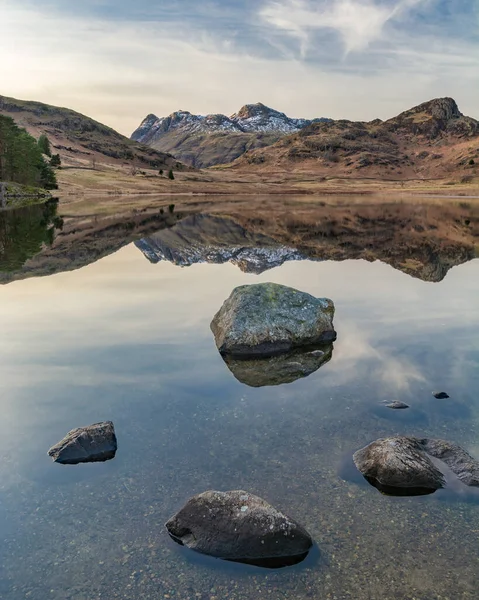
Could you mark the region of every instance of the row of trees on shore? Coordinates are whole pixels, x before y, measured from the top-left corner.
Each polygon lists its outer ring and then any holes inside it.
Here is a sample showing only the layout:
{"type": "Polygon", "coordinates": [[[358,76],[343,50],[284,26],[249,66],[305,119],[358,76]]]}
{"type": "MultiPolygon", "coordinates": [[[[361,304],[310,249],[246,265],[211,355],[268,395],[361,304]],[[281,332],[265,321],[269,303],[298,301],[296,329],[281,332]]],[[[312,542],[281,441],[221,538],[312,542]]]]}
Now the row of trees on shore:
{"type": "Polygon", "coordinates": [[[59,165],[59,155],[52,156],[49,141],[45,136],[41,136],[38,141],[15,123],[13,119],[0,115],[0,181],[12,182],[28,186],[33,186],[51,190],[58,188],[53,167],[59,165]],[[44,156],[51,156],[50,162],[44,156]]]}

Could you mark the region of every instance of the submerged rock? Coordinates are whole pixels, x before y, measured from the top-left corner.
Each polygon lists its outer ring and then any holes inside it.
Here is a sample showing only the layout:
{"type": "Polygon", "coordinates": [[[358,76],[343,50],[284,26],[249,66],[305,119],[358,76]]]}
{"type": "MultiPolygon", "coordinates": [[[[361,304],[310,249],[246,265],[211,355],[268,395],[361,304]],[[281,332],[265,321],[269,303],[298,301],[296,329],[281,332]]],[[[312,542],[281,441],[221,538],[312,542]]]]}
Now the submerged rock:
{"type": "Polygon", "coordinates": [[[389,402],[385,403],[385,407],[390,409],[399,410],[404,410],[410,408],[410,406],[400,401],[392,401],[394,402],[389,402]]]}
{"type": "Polygon", "coordinates": [[[289,352],[295,349],[307,346],[312,347],[331,342],[337,338],[333,327],[334,305],[330,299],[320,299],[295,289],[272,283],[264,283],[237,287],[215,316],[211,324],[217,347],[221,354],[242,357],[266,357],[289,352]]]}
{"type": "Polygon", "coordinates": [[[428,455],[444,462],[459,479],[467,486],[479,486],[479,462],[458,445],[444,440],[432,439],[420,439],[412,437],[396,436],[375,441],[354,454],[353,459],[357,468],[370,483],[385,493],[393,495],[414,495],[431,493],[445,486],[445,479],[443,473],[433,463],[428,455]]]}
{"type": "Polygon", "coordinates": [[[446,393],[444,392],[433,392],[433,396],[437,399],[447,399],[451,397],[446,393]]]}
{"type": "Polygon", "coordinates": [[[232,491],[226,492],[208,491],[191,498],[181,510],[165,524],[170,535],[176,542],[200,553],[226,560],[274,568],[300,563],[307,555],[312,545],[312,538],[303,527],[271,506],[259,497],[244,491],[232,491]]]}
{"type": "Polygon", "coordinates": [[[423,439],[422,444],[426,452],[435,458],[440,460],[445,463],[458,478],[463,483],[468,486],[479,487],[479,462],[461,447],[456,444],[440,439],[423,439]]]}
{"type": "Polygon", "coordinates": [[[63,464],[74,464],[94,462],[103,462],[114,458],[117,450],[117,441],[112,421],[108,421],[72,430],[59,442],[48,451],[48,455],[52,457],[54,461],[63,464]]]}
{"type": "Polygon", "coordinates": [[[226,364],[237,380],[251,387],[272,386],[291,383],[301,378],[307,377],[332,359],[333,344],[312,351],[299,351],[266,358],[245,359],[232,357],[228,355],[223,356],[226,364]]]}

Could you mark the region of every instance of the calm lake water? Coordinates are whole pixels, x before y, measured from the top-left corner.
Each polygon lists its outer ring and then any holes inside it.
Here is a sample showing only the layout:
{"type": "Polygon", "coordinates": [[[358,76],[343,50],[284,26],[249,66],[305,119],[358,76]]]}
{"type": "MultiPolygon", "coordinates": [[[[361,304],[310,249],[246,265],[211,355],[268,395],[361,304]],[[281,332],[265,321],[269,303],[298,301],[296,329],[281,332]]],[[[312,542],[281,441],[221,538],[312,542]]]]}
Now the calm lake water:
{"type": "MultiPolygon", "coordinates": [[[[0,286],[0,404],[0,597],[5,600],[179,599],[218,600],[301,599],[402,600],[477,599],[479,582],[479,492],[457,483],[430,496],[398,498],[384,496],[358,476],[351,464],[352,453],[377,438],[397,433],[454,440],[479,459],[479,260],[473,259],[451,269],[441,281],[423,281],[382,262],[308,260],[277,244],[273,258],[290,252],[292,260],[259,274],[249,272],[260,258],[252,249],[269,244],[257,234],[248,237],[249,251],[238,256],[238,242],[226,244],[236,264],[199,263],[184,267],[144,254],[154,238],[154,225],[143,242],[129,244],[112,254],[70,272],[17,280],[0,286]],[[239,381],[219,356],[209,326],[214,315],[236,285],[272,281],[335,300],[337,338],[331,360],[307,377],[279,386],[253,387],[239,381]],[[307,527],[318,547],[301,565],[276,571],[226,563],[196,555],[172,543],[163,525],[192,495],[210,489],[245,489],[260,496],[307,527]],[[116,459],[102,464],[63,466],[52,463],[46,451],[72,428],[112,419],[119,440],[116,459]],[[383,400],[402,400],[412,407],[407,411],[392,411],[380,405],[383,400]],[[448,391],[450,400],[435,400],[431,391],[448,391]]],[[[2,267],[10,279],[25,259],[18,231],[7,242],[11,258],[2,267]]],[[[183,234],[181,255],[170,252],[169,259],[183,263],[190,249],[183,234]]],[[[52,242],[52,232],[27,254],[31,256],[52,242]]],[[[173,243],[172,238],[161,237],[161,253],[173,243]]],[[[194,261],[205,250],[195,238],[194,261]]],[[[217,249],[207,258],[219,261],[217,249]]]]}

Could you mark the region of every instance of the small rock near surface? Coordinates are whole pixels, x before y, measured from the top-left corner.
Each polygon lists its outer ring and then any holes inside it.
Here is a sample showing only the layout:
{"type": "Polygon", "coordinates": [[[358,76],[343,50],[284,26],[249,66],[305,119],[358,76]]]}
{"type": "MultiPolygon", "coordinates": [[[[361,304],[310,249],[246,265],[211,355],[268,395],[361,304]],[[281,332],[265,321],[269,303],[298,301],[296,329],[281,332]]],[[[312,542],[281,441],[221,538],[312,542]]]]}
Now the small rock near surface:
{"type": "Polygon", "coordinates": [[[433,396],[437,399],[447,399],[451,397],[446,393],[444,392],[433,392],[433,396]]]}
{"type": "Polygon", "coordinates": [[[409,405],[406,404],[400,401],[396,401],[390,402],[387,401],[385,404],[385,407],[390,409],[399,410],[404,410],[410,408],[409,405]]]}
{"type": "Polygon", "coordinates": [[[312,545],[311,536],[303,527],[255,495],[240,490],[224,492],[208,491],[191,498],[181,510],[166,523],[166,527],[171,537],[178,543],[200,553],[230,561],[241,562],[266,567],[282,567],[299,562],[306,557],[312,545]]]}
{"type": "Polygon", "coordinates": [[[55,462],[72,465],[76,464],[94,462],[102,462],[114,458],[117,450],[117,441],[113,423],[108,421],[72,430],[59,442],[48,451],[48,455],[52,457],[55,462]]]}
{"type": "Polygon", "coordinates": [[[284,286],[272,282],[252,285],[241,286],[235,289],[214,318],[211,324],[217,347],[221,354],[242,357],[265,357],[289,352],[295,349],[308,346],[312,347],[334,341],[337,337],[333,326],[334,304],[330,299],[313,297],[309,294],[284,286]]]}

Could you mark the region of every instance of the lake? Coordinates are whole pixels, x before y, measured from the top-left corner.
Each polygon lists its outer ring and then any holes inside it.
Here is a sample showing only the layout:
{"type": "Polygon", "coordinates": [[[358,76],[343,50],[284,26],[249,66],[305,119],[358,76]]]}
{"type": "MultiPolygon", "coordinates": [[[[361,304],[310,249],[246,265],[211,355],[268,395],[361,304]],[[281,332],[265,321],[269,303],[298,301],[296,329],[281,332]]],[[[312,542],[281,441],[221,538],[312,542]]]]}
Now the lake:
{"type": "Polygon", "coordinates": [[[363,199],[277,199],[256,205],[245,200],[182,204],[160,199],[144,212],[120,216],[68,215],[66,209],[36,207],[0,215],[0,367],[0,540],[0,597],[6,600],[178,599],[235,600],[326,598],[360,600],[477,598],[479,579],[479,491],[452,480],[446,489],[421,497],[384,496],[361,477],[352,464],[352,453],[378,438],[396,434],[445,439],[458,443],[479,459],[479,205],[455,201],[375,204],[363,199]],[[286,285],[335,301],[337,337],[330,360],[304,378],[268,386],[253,373],[226,365],[216,348],[209,323],[235,286],[269,281],[286,285]],[[194,494],[209,490],[245,490],[260,496],[301,523],[314,537],[315,547],[303,564],[275,570],[224,562],[192,553],[171,541],[163,524],[194,494]],[[46,451],[71,429],[105,420],[113,420],[119,444],[115,459],[104,463],[65,466],[53,463],[46,451]],[[382,402],[397,400],[411,405],[406,411],[389,410],[382,402]],[[446,391],[451,398],[438,401],[431,392],[446,391]]]}

